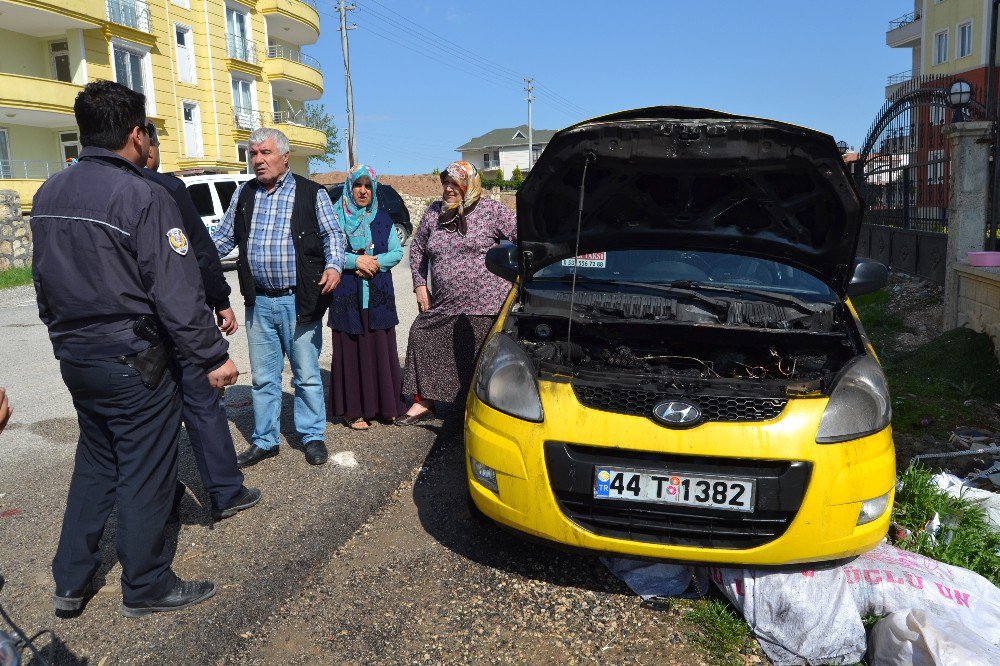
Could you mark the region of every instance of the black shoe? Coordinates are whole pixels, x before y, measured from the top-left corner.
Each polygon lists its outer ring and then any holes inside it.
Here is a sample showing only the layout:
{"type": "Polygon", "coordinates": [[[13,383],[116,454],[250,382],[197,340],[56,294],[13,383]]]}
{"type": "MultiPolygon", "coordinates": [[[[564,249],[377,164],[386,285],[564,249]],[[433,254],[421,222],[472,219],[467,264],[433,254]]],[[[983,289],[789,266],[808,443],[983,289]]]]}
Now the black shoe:
{"type": "Polygon", "coordinates": [[[140,617],[156,612],[168,612],[184,609],[199,603],[209,598],[215,594],[216,588],[214,583],[210,581],[183,581],[179,579],[171,591],[159,599],[131,604],[123,603],[121,611],[126,617],[140,617]]]}
{"type": "Polygon", "coordinates": [[[423,413],[416,415],[406,415],[396,418],[394,422],[395,425],[404,427],[414,425],[423,421],[433,420],[438,418],[434,409],[431,409],[423,413]]]}
{"type": "Polygon", "coordinates": [[[328,456],[328,452],[324,442],[319,440],[314,440],[305,443],[305,457],[307,462],[311,465],[320,465],[326,463],[328,456]]]}
{"type": "Polygon", "coordinates": [[[167,524],[175,524],[180,522],[180,507],[186,494],[187,487],[182,482],[177,481],[174,497],[171,510],[167,520],[167,524]]]}
{"type": "Polygon", "coordinates": [[[227,507],[214,510],[212,514],[215,520],[221,520],[235,515],[242,510],[250,508],[259,502],[262,494],[260,490],[255,488],[248,488],[244,486],[238,494],[227,507]]]}
{"type": "Polygon", "coordinates": [[[94,596],[95,592],[93,588],[92,583],[88,583],[84,588],[71,590],[56,590],[52,597],[52,605],[56,611],[77,611],[81,609],[88,599],[94,596]]]}
{"type": "Polygon", "coordinates": [[[279,451],[279,447],[275,447],[271,449],[263,449],[253,444],[249,448],[237,457],[237,463],[240,468],[252,466],[264,460],[278,455],[279,451]]]}

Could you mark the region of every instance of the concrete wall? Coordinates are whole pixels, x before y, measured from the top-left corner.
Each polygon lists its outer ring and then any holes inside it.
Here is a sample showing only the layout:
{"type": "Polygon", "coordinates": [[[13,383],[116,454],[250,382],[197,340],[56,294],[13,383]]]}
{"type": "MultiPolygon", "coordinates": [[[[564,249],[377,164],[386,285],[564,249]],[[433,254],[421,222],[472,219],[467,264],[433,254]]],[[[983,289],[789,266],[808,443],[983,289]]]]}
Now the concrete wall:
{"type": "Polygon", "coordinates": [[[32,250],[30,229],[27,218],[23,218],[21,214],[19,194],[11,190],[0,190],[0,270],[5,270],[10,268],[30,266],[32,250]]]}
{"type": "Polygon", "coordinates": [[[1000,360],[1000,268],[981,268],[958,264],[955,268],[958,284],[958,318],[957,325],[967,327],[975,331],[988,334],[993,341],[995,353],[1000,360]]]}

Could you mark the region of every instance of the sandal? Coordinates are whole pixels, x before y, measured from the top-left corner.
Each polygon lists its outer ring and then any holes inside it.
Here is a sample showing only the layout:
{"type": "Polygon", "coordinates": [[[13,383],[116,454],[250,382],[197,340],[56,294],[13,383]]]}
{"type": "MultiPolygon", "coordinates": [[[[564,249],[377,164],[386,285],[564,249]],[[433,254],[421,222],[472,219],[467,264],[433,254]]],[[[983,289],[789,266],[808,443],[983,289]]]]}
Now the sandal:
{"type": "Polygon", "coordinates": [[[363,431],[364,430],[368,430],[371,426],[363,417],[359,417],[353,420],[344,419],[343,422],[346,426],[353,430],[363,431]]]}

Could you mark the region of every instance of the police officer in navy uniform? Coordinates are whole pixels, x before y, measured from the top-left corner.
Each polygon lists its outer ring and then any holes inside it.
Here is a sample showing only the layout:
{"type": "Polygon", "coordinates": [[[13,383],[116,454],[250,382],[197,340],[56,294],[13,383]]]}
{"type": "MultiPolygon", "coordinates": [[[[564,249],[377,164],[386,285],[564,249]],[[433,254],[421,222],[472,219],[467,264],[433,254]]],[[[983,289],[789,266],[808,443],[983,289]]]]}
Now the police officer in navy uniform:
{"type": "Polygon", "coordinates": [[[176,205],[166,190],[141,176],[149,147],[144,96],[114,82],[99,81],[88,84],[75,100],[74,109],[83,149],[79,162],[47,180],[34,197],[31,224],[33,239],[33,272],[40,317],[47,327],[62,376],[77,410],[80,433],[59,544],[52,566],[56,587],[53,603],[57,610],[78,611],[93,593],[92,580],[101,562],[99,545],[109,513],[117,506],[117,554],[122,567],[123,614],[133,617],[188,607],[214,595],[216,585],[209,581],[181,581],[171,569],[172,557],[164,532],[175,494],[181,398],[176,379],[177,367],[168,363],[172,347],[204,371],[213,388],[234,384],[239,373],[227,354],[228,347],[206,306],[200,275],[176,205]]]}
{"type": "MultiPolygon", "coordinates": [[[[181,370],[182,414],[198,469],[212,506],[212,515],[217,520],[233,516],[240,511],[254,506],[261,498],[260,489],[244,487],[244,475],[237,465],[237,458],[227,416],[218,391],[210,385],[203,370],[180,354],[178,360],[181,370]]],[[[183,227],[197,261],[205,291],[207,306],[216,313],[218,326],[228,336],[236,332],[238,325],[229,298],[231,290],[223,272],[221,261],[209,234],[184,183],[179,178],[158,172],[160,161],[158,134],[151,121],[147,126],[150,148],[143,176],[165,188],[177,204],[180,211],[183,227]]],[[[175,505],[183,498],[185,487],[179,481],[175,505]]]]}

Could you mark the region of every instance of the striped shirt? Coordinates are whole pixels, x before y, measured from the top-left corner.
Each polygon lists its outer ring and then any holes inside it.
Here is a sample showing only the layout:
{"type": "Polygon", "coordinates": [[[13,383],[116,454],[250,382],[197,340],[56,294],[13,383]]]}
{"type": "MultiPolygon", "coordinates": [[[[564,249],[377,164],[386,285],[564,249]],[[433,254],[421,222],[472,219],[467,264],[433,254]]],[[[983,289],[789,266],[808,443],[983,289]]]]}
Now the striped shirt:
{"type": "MultiPolygon", "coordinates": [[[[256,285],[265,289],[288,289],[296,286],[296,260],[291,227],[291,219],[295,201],[296,181],[289,170],[276,183],[271,193],[261,186],[256,192],[247,248],[247,261],[256,285]]],[[[323,241],[326,260],[325,267],[342,272],[345,252],[345,237],[334,212],[333,205],[326,190],[321,188],[316,199],[316,216],[323,241]]],[[[234,224],[235,212],[244,183],[233,196],[221,223],[211,235],[220,256],[225,256],[235,247],[234,224]]]]}

